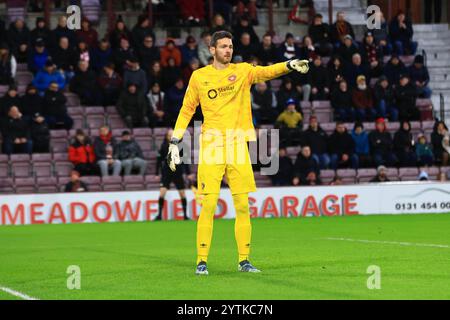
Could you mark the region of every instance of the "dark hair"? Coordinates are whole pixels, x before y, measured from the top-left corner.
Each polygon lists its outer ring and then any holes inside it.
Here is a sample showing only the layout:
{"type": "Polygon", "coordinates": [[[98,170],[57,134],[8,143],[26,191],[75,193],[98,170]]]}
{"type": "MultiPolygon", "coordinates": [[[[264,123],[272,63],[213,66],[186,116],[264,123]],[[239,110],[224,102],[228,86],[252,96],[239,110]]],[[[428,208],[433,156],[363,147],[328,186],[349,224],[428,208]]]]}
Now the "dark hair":
{"type": "Polygon", "coordinates": [[[213,34],[210,42],[210,46],[212,47],[216,47],[218,40],[222,39],[227,38],[232,40],[233,38],[232,34],[230,32],[226,31],[218,31],[214,33],[213,34]]]}

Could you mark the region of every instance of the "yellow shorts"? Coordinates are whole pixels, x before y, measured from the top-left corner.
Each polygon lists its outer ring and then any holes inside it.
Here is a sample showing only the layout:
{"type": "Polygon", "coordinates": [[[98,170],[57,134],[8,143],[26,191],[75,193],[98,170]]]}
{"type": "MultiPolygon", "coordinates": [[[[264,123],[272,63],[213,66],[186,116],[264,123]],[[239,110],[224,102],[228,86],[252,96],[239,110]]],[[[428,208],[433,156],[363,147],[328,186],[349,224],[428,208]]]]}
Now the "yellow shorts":
{"type": "Polygon", "coordinates": [[[232,194],[255,192],[256,188],[250,156],[248,148],[247,142],[236,142],[230,145],[222,144],[207,144],[200,142],[200,147],[198,171],[197,175],[198,183],[198,189],[201,194],[219,193],[222,180],[225,175],[232,194]]]}

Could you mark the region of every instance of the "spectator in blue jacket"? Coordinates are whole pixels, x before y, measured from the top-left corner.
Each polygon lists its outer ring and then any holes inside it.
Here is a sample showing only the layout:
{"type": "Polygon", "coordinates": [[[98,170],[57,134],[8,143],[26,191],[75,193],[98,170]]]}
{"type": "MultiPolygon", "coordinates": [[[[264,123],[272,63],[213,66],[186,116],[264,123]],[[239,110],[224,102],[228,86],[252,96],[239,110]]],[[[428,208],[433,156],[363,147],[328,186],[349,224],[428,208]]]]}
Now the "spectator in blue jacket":
{"type": "Polygon", "coordinates": [[[31,50],[29,55],[28,58],[28,67],[29,71],[35,74],[43,68],[49,57],[49,55],[48,51],[45,46],[43,39],[37,39],[33,49],[31,50]]]}
{"type": "Polygon", "coordinates": [[[430,79],[428,68],[424,64],[424,57],[421,55],[416,55],[414,62],[409,68],[410,79],[412,83],[416,86],[417,94],[418,96],[426,98],[431,98],[432,90],[428,86],[430,79]]]}
{"type": "Polygon", "coordinates": [[[369,166],[371,162],[369,146],[369,138],[368,134],[364,129],[364,125],[360,122],[355,123],[355,124],[351,134],[355,144],[355,154],[358,156],[359,160],[360,167],[365,167],[369,166]]]}
{"type": "Polygon", "coordinates": [[[405,14],[400,10],[396,17],[394,17],[390,24],[389,28],[390,34],[391,39],[395,47],[396,51],[399,55],[403,55],[407,54],[414,55],[416,52],[418,46],[417,42],[412,41],[413,35],[413,30],[411,20],[407,19],[405,14]]]}
{"type": "Polygon", "coordinates": [[[57,83],[60,91],[65,88],[66,82],[64,77],[61,72],[56,70],[56,67],[52,61],[47,61],[43,70],[39,71],[36,75],[32,82],[33,85],[38,89],[41,96],[43,96],[44,92],[48,89],[51,83],[57,83]]]}

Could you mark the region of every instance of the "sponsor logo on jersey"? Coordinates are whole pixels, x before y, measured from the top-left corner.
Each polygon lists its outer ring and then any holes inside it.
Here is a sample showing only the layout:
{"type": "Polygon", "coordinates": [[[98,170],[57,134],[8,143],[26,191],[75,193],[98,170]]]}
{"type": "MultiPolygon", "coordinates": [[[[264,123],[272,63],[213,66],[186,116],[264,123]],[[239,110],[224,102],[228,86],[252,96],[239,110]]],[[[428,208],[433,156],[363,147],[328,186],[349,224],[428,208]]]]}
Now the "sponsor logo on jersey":
{"type": "Polygon", "coordinates": [[[213,89],[212,89],[208,91],[208,96],[210,99],[214,99],[216,98],[218,94],[217,90],[213,89]]]}

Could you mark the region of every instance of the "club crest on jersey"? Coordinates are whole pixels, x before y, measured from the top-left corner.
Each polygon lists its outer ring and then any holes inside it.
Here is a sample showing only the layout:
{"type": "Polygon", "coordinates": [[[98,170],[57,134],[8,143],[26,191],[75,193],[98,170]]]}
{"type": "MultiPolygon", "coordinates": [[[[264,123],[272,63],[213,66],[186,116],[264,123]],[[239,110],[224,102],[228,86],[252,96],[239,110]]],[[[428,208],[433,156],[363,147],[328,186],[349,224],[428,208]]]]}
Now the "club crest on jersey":
{"type": "Polygon", "coordinates": [[[237,76],[233,74],[234,75],[232,75],[227,79],[231,82],[234,82],[236,80],[237,76]]]}

